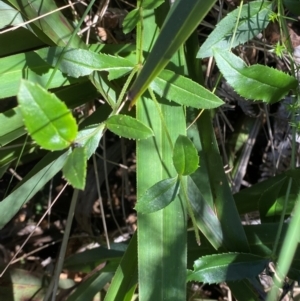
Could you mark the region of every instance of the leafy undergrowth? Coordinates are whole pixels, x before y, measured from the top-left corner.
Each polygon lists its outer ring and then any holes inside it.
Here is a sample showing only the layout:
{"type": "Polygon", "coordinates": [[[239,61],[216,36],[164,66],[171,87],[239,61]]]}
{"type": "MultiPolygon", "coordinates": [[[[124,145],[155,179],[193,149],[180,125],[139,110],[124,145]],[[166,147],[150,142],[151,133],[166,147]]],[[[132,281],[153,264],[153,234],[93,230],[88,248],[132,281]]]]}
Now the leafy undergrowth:
{"type": "Polygon", "coordinates": [[[91,1],[89,7],[79,4],[29,24],[23,22],[56,9],[56,3],[35,1],[29,6],[22,7],[17,0],[0,1],[0,39],[5,46],[0,49],[0,176],[0,246],[1,252],[0,265],[5,273],[0,282],[0,294],[6,300],[19,300],[34,297],[30,300],[158,300],[157,295],[166,300],[180,300],[187,294],[187,300],[224,300],[232,298],[251,300],[272,300],[292,291],[300,273],[298,244],[290,245],[285,241],[294,242],[298,223],[299,167],[298,67],[300,63],[300,21],[295,16],[293,1],[278,2],[276,9],[267,1],[252,1],[239,7],[237,1],[226,1],[221,8],[212,1],[188,3],[179,0],[162,28],[161,24],[166,15],[164,1],[106,2],[98,7],[91,1]],[[188,20],[188,26],[179,22],[178,16],[188,20]],[[288,24],[282,15],[290,16],[288,24]],[[278,292],[277,288],[284,286],[285,290],[278,292]],[[156,8],[156,19],[151,14],[156,8]]]}

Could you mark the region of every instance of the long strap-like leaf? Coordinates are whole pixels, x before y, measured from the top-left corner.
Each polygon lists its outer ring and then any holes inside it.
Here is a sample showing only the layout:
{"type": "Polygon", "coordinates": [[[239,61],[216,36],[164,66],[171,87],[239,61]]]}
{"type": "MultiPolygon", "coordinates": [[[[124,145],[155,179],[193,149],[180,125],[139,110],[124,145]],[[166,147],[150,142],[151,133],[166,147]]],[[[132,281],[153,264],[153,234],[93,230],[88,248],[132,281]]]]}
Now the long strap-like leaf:
{"type": "MultiPolygon", "coordinates": [[[[138,213],[138,260],[139,282],[139,300],[143,301],[148,300],[185,300],[186,289],[186,217],[184,207],[178,196],[172,203],[162,210],[154,213],[142,215],[138,213]]],[[[168,177],[176,175],[172,161],[172,149],[155,104],[151,99],[144,97],[137,103],[137,118],[144,123],[151,127],[155,133],[155,137],[142,140],[137,142],[137,173],[138,197],[142,195],[145,190],[159,181],[168,177]]],[[[174,143],[179,134],[185,134],[185,118],[183,109],[176,105],[168,103],[159,105],[161,111],[173,143],[174,143]]],[[[153,14],[150,18],[148,13],[148,17],[143,19],[143,24],[144,32],[143,39],[145,50],[152,41],[155,28],[155,19],[153,14]]]]}

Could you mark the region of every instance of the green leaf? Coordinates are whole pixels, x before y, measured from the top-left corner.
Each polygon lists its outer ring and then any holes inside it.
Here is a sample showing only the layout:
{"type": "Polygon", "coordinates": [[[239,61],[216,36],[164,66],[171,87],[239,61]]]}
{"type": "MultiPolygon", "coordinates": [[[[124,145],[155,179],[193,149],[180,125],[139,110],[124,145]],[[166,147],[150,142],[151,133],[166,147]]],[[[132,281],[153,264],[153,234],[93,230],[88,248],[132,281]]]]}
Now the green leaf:
{"type": "Polygon", "coordinates": [[[173,178],[169,178],[161,181],[155,184],[147,190],[139,199],[134,209],[140,213],[145,214],[155,212],[164,208],[172,202],[175,198],[179,192],[179,185],[178,178],[177,177],[173,178]]]}
{"type": "Polygon", "coordinates": [[[268,17],[271,7],[271,2],[267,1],[254,1],[244,5],[240,12],[240,7],[238,7],[233,11],[229,13],[217,24],[215,28],[202,45],[197,55],[198,58],[205,58],[213,55],[212,48],[215,47],[224,50],[230,50],[230,46],[233,48],[250,40],[264,29],[268,24],[268,17]],[[235,27],[238,21],[238,26],[234,37],[235,27]],[[235,41],[231,41],[233,37],[235,41]]]}
{"type": "MultiPolygon", "coordinates": [[[[0,59],[0,73],[1,77],[0,84],[0,98],[4,98],[16,95],[19,88],[21,79],[23,78],[38,83],[42,86],[45,86],[49,79],[53,71],[53,69],[36,54],[40,51],[44,51],[41,48],[37,53],[33,52],[29,52],[12,55],[8,57],[4,57],[0,59]]],[[[65,76],[59,71],[57,71],[48,89],[70,85],[70,83],[78,82],[79,80],[72,79],[65,76]]]]}
{"type": "Polygon", "coordinates": [[[69,155],[66,161],[62,170],[65,178],[73,187],[79,189],[84,190],[86,180],[87,158],[86,154],[85,149],[84,147],[76,147],[69,155]]]}
{"type": "Polygon", "coordinates": [[[98,146],[103,133],[103,130],[105,126],[104,124],[99,124],[101,125],[93,125],[85,127],[83,130],[79,131],[79,132],[76,138],[75,143],[79,143],[79,145],[83,145],[86,150],[86,156],[88,160],[95,152],[98,146]]]}
{"type": "Polygon", "coordinates": [[[84,251],[79,253],[73,254],[67,258],[64,263],[64,268],[72,271],[90,272],[102,263],[106,261],[120,261],[124,254],[127,248],[127,245],[123,243],[112,243],[110,250],[102,246],[91,249],[88,249],[84,251]]]}
{"type": "Polygon", "coordinates": [[[198,227],[208,240],[215,249],[217,250],[222,246],[224,238],[221,224],[216,214],[208,204],[198,188],[191,177],[188,177],[187,188],[188,198],[192,208],[196,222],[198,227]]]}
{"type": "Polygon", "coordinates": [[[247,278],[252,278],[258,276],[265,268],[269,261],[268,259],[258,256],[252,254],[238,253],[229,253],[225,254],[216,254],[202,257],[194,262],[194,271],[188,271],[187,281],[194,281],[208,283],[218,283],[228,281],[236,281],[247,278]]]}
{"type": "Polygon", "coordinates": [[[220,106],[224,103],[221,99],[199,84],[183,76],[175,74],[174,72],[167,70],[163,70],[154,80],[150,85],[150,86],[159,96],[164,97],[169,100],[184,105],[189,106],[200,109],[210,109],[215,108],[220,106]]]}
{"type": "Polygon", "coordinates": [[[67,152],[60,154],[56,153],[50,153],[43,158],[26,176],[20,183],[18,187],[8,196],[0,202],[0,229],[2,229],[15,215],[25,203],[29,200],[49,181],[54,177],[54,175],[60,171],[67,157],[67,152]]]}
{"type": "Polygon", "coordinates": [[[298,83],[296,79],[278,70],[266,66],[258,65],[253,65],[249,67],[246,66],[243,60],[234,55],[233,53],[219,49],[214,48],[213,50],[215,59],[218,66],[224,77],[237,93],[248,99],[259,100],[269,103],[273,103],[282,99],[291,89],[295,89],[297,87],[298,83]]]}
{"type": "Polygon", "coordinates": [[[145,64],[128,93],[128,98],[132,100],[133,105],[138,98],[138,97],[143,94],[150,84],[155,78],[164,68],[168,63],[170,59],[179,48],[188,38],[215,3],[215,0],[197,0],[193,1],[177,0],[172,6],[166,18],[161,31],[147,59],[145,64]]]}
{"type": "Polygon", "coordinates": [[[139,11],[138,9],[134,9],[128,13],[124,19],[122,24],[123,28],[124,35],[132,31],[136,26],[139,20],[139,11]]]}
{"type": "Polygon", "coordinates": [[[259,210],[262,218],[265,218],[265,216],[277,216],[281,215],[282,209],[286,194],[287,186],[290,178],[292,178],[292,185],[290,189],[290,196],[288,201],[286,210],[286,214],[290,214],[293,210],[294,204],[296,198],[299,193],[299,185],[300,169],[293,169],[285,172],[281,174],[258,183],[248,188],[242,190],[234,195],[235,202],[238,210],[240,214],[244,214],[255,211],[259,210]]]}
{"type": "Polygon", "coordinates": [[[24,23],[21,13],[12,7],[1,1],[0,4],[0,29],[2,29],[5,27],[10,26],[14,26],[24,23]]]}
{"type": "Polygon", "coordinates": [[[118,300],[127,301],[132,300],[132,296],[134,292],[137,285],[138,279],[137,281],[138,276],[137,263],[137,232],[135,232],[132,237],[129,244],[127,249],[123,257],[112,281],[109,287],[106,295],[104,301],[109,301],[113,300],[118,301],[118,300]]]}
{"type": "Polygon", "coordinates": [[[108,129],[117,135],[127,138],[132,139],[145,139],[149,137],[153,136],[153,132],[150,128],[139,121],[138,120],[126,115],[114,115],[109,118],[105,123],[108,129]]]}
{"type": "Polygon", "coordinates": [[[101,53],[96,53],[88,50],[58,47],[51,47],[36,51],[41,57],[44,60],[50,65],[54,67],[60,59],[58,68],[61,72],[65,73],[70,76],[77,78],[81,76],[89,75],[96,70],[109,72],[108,80],[112,80],[122,76],[130,72],[134,66],[134,64],[128,60],[121,57],[114,56],[108,55],[101,53]],[[61,58],[61,54],[63,57],[61,58]]]}
{"type": "Polygon", "coordinates": [[[195,171],[198,167],[199,163],[199,158],[197,150],[189,138],[183,135],[180,135],[177,139],[174,146],[173,157],[173,163],[178,174],[181,175],[189,175],[195,172],[195,171]]]}
{"type": "Polygon", "coordinates": [[[49,150],[61,150],[69,146],[75,138],[77,134],[77,126],[76,121],[69,110],[64,103],[59,100],[55,95],[48,92],[38,85],[24,80],[22,80],[18,94],[18,100],[26,128],[31,137],[42,147],[49,150]]]}
{"type": "Polygon", "coordinates": [[[164,3],[164,0],[144,0],[141,2],[141,6],[143,9],[147,9],[150,10],[154,9],[158,7],[163,3],[164,3]]]}

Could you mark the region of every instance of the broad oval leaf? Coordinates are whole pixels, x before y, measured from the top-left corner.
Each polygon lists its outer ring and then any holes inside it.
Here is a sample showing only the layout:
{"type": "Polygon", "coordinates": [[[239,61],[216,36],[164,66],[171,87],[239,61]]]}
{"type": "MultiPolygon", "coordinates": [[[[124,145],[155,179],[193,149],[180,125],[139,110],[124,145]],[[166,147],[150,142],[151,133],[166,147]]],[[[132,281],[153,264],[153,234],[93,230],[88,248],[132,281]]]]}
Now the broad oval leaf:
{"type": "Polygon", "coordinates": [[[180,135],[177,139],[174,146],[173,157],[173,163],[178,174],[181,175],[189,175],[195,172],[196,170],[199,166],[199,158],[197,150],[191,140],[187,137],[183,135],[180,135]]]}
{"type": "Polygon", "coordinates": [[[169,100],[184,105],[189,106],[200,109],[210,109],[215,108],[220,106],[224,103],[221,99],[199,84],[185,77],[168,70],[163,70],[153,81],[150,86],[159,96],[164,97],[169,100]]]}
{"type": "Polygon", "coordinates": [[[75,138],[78,132],[76,121],[67,106],[54,95],[50,93],[40,86],[29,81],[22,80],[17,97],[21,112],[24,119],[24,122],[28,132],[31,136],[42,148],[53,151],[57,150],[61,150],[69,146],[75,138]]]}
{"type": "Polygon", "coordinates": [[[179,192],[179,182],[177,177],[173,178],[170,178],[160,181],[148,189],[139,199],[135,207],[135,210],[142,214],[146,214],[155,212],[164,208],[172,202],[175,198],[179,192]]]}
{"type": "Polygon", "coordinates": [[[247,278],[252,278],[258,276],[266,267],[269,261],[270,260],[256,255],[243,253],[229,253],[225,254],[218,254],[206,256],[202,257],[194,262],[194,271],[188,271],[187,281],[194,281],[206,283],[217,283],[229,281],[236,281],[241,280],[247,278]]]}
{"type": "Polygon", "coordinates": [[[253,65],[249,67],[246,66],[243,60],[236,56],[231,52],[220,49],[214,48],[213,51],[216,62],[224,77],[237,93],[248,99],[259,100],[269,103],[273,103],[279,101],[292,89],[297,88],[298,83],[296,79],[278,70],[262,65],[253,65]]]}
{"type": "Polygon", "coordinates": [[[145,139],[149,137],[153,136],[153,131],[147,126],[141,122],[136,119],[126,115],[120,115],[122,114],[118,115],[115,115],[110,117],[105,123],[108,129],[114,133],[120,136],[131,139],[145,139]]]}
{"type": "Polygon", "coordinates": [[[87,159],[86,152],[84,147],[76,147],[69,155],[62,169],[65,179],[75,188],[83,190],[85,186],[86,180],[87,159]]]}
{"type": "Polygon", "coordinates": [[[89,75],[96,70],[109,72],[108,80],[112,80],[122,76],[130,72],[134,66],[134,64],[128,60],[121,57],[114,56],[108,55],[101,53],[96,53],[88,50],[58,47],[51,47],[38,50],[36,53],[51,66],[55,67],[59,59],[59,63],[58,67],[61,72],[65,73],[70,76],[77,78],[81,76],[89,75]]]}
{"type": "Polygon", "coordinates": [[[225,16],[216,26],[212,33],[208,37],[202,45],[197,55],[198,58],[205,58],[213,55],[212,48],[213,47],[219,48],[225,50],[230,50],[231,47],[235,47],[248,41],[262,31],[269,24],[268,17],[270,12],[271,2],[267,1],[254,1],[244,5],[243,6],[240,12],[240,6],[225,16]],[[238,21],[238,25],[235,36],[234,35],[235,26],[238,21]],[[234,37],[234,41],[231,40],[234,37]]]}
{"type": "Polygon", "coordinates": [[[140,16],[139,10],[138,9],[134,9],[128,13],[124,19],[122,24],[123,28],[124,35],[132,31],[136,26],[139,20],[140,16]]]}

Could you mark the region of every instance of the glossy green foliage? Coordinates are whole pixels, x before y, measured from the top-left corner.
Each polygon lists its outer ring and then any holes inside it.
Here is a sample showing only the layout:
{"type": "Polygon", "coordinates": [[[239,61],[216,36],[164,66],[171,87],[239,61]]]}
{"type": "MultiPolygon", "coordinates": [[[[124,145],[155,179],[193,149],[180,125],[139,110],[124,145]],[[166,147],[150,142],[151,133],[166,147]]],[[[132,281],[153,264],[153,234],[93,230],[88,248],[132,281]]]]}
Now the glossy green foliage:
{"type": "Polygon", "coordinates": [[[153,136],[153,131],[147,126],[138,120],[126,115],[114,115],[107,119],[106,123],[105,123],[108,129],[118,135],[126,138],[135,139],[145,139],[150,137],[153,136]]]}
{"type": "Polygon", "coordinates": [[[181,135],[177,138],[177,139],[174,146],[173,157],[173,163],[176,170],[179,175],[189,175],[196,171],[198,167],[199,163],[199,157],[196,149],[191,141],[188,137],[181,135]]]}
{"type": "Polygon", "coordinates": [[[55,95],[48,92],[38,85],[27,81],[22,81],[18,93],[18,101],[27,131],[38,144],[45,149],[50,150],[61,150],[68,147],[75,140],[77,133],[77,124],[70,111],[63,102],[60,101],[55,95]]]}
{"type": "Polygon", "coordinates": [[[177,177],[173,178],[167,179],[161,181],[157,183],[153,186],[148,189],[139,199],[139,201],[135,207],[135,210],[143,214],[152,213],[162,209],[169,205],[175,198],[179,192],[179,183],[177,177]]]}
{"type": "Polygon", "coordinates": [[[213,31],[200,47],[197,57],[202,58],[213,56],[213,47],[228,51],[233,48],[248,41],[261,32],[269,23],[268,17],[271,7],[271,2],[267,1],[252,1],[242,6],[242,8],[238,7],[233,11],[229,13],[218,23],[213,31]],[[236,29],[235,31],[236,24],[238,24],[236,29]]]}
{"type": "Polygon", "coordinates": [[[206,256],[202,257],[194,262],[194,271],[188,271],[187,281],[194,281],[208,283],[217,283],[231,281],[235,281],[247,278],[251,279],[259,275],[266,267],[269,261],[268,259],[256,255],[241,253],[230,253],[226,254],[219,254],[206,256]]]}
{"type": "Polygon", "coordinates": [[[46,48],[37,51],[37,54],[45,61],[54,68],[57,64],[60,71],[72,77],[78,78],[79,77],[89,75],[96,70],[109,72],[108,80],[111,80],[123,76],[131,71],[133,67],[133,63],[121,57],[107,55],[102,53],[97,53],[87,50],[70,48],[54,47],[46,48]]]}
{"type": "Polygon", "coordinates": [[[296,79],[278,70],[262,65],[254,65],[247,67],[243,60],[236,56],[231,52],[216,48],[214,48],[213,51],[214,57],[218,66],[224,77],[237,93],[248,99],[257,100],[261,100],[267,103],[273,103],[281,100],[291,89],[295,89],[297,87],[298,83],[296,79]]]}
{"type": "MultiPolygon", "coordinates": [[[[139,300],[184,300],[186,296],[186,280],[211,283],[226,281],[239,301],[258,300],[255,278],[271,260],[280,262],[283,273],[297,280],[300,274],[298,239],[300,208],[295,206],[299,200],[299,171],[295,169],[243,190],[233,196],[219,151],[211,116],[215,114],[208,111],[225,104],[220,98],[202,86],[202,63],[196,56],[203,58],[213,55],[220,71],[234,90],[246,98],[271,103],[278,101],[299,85],[294,78],[277,70],[260,65],[248,66],[239,58],[227,50],[248,41],[265,29],[272,7],[269,1],[252,1],[226,15],[202,45],[198,45],[199,38],[196,34],[183,44],[215,4],[214,0],[177,0],[169,10],[169,1],[141,0],[123,21],[124,32],[128,33],[136,27],[136,45],[86,45],[62,13],[58,12],[42,18],[15,31],[1,35],[0,66],[0,99],[18,95],[19,106],[10,102],[8,109],[0,114],[0,175],[21,158],[22,162],[43,158],[7,197],[0,202],[0,228],[4,227],[25,203],[61,170],[67,182],[77,189],[85,189],[87,161],[96,151],[106,128],[119,136],[137,140],[137,200],[138,228],[129,245],[112,245],[110,250],[103,247],[72,256],[65,263],[65,269],[89,273],[101,263],[107,265],[74,289],[67,301],[91,299],[107,282],[112,281],[104,301],[131,301],[138,285],[139,300]],[[136,111],[132,109],[128,117],[122,102],[131,83],[133,73],[127,76],[132,71],[138,70],[136,79],[127,96],[135,102],[149,86],[152,99],[141,97],[138,101],[136,111]],[[258,210],[262,225],[242,226],[239,215],[258,210]],[[201,230],[201,246],[197,246],[194,233],[187,233],[187,212],[191,217],[195,231],[201,230]],[[105,100],[106,104],[96,105],[96,110],[90,115],[81,114],[93,99],[105,100]],[[192,108],[205,110],[187,133],[187,122],[191,123],[199,113],[192,108]],[[289,217],[293,211],[292,224],[280,224],[280,220],[289,217]],[[289,257],[283,263],[284,251],[289,257]],[[277,257],[281,247],[283,256],[277,257]],[[54,95],[45,89],[54,89],[54,95]],[[288,239],[284,240],[285,233],[289,233],[288,239]]],[[[55,1],[27,0],[0,1],[0,27],[15,25],[56,9],[55,1]]],[[[291,10],[289,1],[283,3],[291,10]]]]}
{"type": "Polygon", "coordinates": [[[218,97],[202,86],[195,82],[183,76],[175,74],[174,72],[168,70],[164,70],[154,79],[150,86],[159,96],[175,102],[182,105],[189,106],[194,108],[203,109],[210,109],[215,108],[221,106],[224,102],[218,97]]]}

